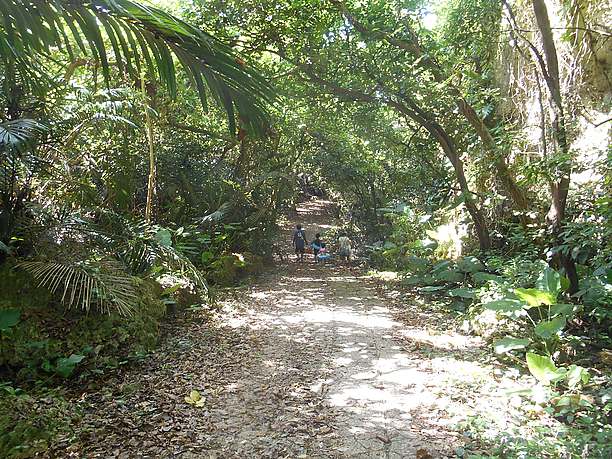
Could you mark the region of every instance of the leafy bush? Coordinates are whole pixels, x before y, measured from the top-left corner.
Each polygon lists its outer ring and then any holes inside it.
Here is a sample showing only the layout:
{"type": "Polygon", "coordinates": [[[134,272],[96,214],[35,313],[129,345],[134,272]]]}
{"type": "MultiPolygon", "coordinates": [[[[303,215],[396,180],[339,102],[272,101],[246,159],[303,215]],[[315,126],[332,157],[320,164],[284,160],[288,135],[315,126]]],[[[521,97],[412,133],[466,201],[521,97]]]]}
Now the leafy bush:
{"type": "Polygon", "coordinates": [[[432,228],[431,220],[432,216],[423,213],[417,212],[404,204],[398,204],[392,207],[377,209],[378,213],[390,223],[390,235],[385,241],[369,246],[370,264],[387,269],[407,270],[414,273],[422,267],[420,260],[433,254],[437,246],[436,242],[428,238],[427,230],[432,228]]]}

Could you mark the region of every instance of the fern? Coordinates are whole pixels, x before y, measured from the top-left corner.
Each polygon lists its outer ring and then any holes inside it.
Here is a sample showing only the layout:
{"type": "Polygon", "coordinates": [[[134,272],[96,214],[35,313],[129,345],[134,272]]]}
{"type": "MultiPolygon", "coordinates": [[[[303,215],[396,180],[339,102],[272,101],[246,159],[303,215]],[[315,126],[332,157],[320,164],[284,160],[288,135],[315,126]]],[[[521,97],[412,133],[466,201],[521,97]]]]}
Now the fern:
{"type": "Polygon", "coordinates": [[[61,262],[27,261],[16,266],[27,271],[39,282],[38,286],[46,288],[53,293],[60,293],[62,302],[69,308],[79,308],[88,312],[93,308],[106,313],[117,312],[123,315],[133,315],[138,301],[138,296],[132,276],[128,275],[117,262],[109,261],[86,262],[76,263],[61,262]]]}

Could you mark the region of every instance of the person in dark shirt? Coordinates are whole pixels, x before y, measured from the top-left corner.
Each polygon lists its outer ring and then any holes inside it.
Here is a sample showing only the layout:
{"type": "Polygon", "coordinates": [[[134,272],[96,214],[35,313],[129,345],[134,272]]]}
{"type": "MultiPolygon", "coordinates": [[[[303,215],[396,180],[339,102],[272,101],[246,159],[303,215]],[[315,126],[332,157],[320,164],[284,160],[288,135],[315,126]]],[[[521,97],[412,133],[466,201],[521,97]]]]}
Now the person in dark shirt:
{"type": "Polygon", "coordinates": [[[306,238],[306,234],[304,230],[300,224],[296,225],[296,229],[293,234],[293,238],[292,242],[295,249],[295,252],[297,256],[296,261],[303,261],[303,259],[307,242],[306,238]]]}

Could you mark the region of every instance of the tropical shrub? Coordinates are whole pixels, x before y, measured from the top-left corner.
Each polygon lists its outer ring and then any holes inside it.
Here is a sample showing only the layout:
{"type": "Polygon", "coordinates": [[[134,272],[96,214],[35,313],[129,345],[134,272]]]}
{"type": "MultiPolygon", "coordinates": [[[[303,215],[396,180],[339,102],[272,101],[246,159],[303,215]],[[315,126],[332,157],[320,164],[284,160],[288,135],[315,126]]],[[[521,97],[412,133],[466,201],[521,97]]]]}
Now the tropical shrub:
{"type": "Polygon", "coordinates": [[[105,368],[116,366],[122,361],[152,349],[158,343],[160,322],[164,316],[165,308],[159,297],[161,289],[151,281],[141,281],[136,285],[138,301],[134,313],[126,318],[115,311],[109,314],[84,313],[80,310],[65,310],[54,296],[44,288],[36,287],[27,273],[9,268],[5,265],[0,272],[0,286],[4,294],[0,301],[0,318],[4,311],[19,311],[19,320],[10,327],[0,332],[0,368],[4,375],[15,381],[30,383],[40,380],[52,381],[87,373],[104,371],[105,368]]]}

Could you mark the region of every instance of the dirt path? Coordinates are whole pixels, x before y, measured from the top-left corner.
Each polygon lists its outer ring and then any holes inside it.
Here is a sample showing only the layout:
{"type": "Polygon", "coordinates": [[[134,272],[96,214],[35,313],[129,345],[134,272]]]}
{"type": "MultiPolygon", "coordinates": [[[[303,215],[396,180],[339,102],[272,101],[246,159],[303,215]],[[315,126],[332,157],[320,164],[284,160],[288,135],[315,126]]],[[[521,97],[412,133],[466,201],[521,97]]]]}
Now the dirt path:
{"type": "MultiPolygon", "coordinates": [[[[470,356],[478,350],[478,343],[460,335],[432,333],[426,324],[442,326],[444,318],[418,308],[397,310],[374,283],[356,269],[330,265],[320,266],[309,261],[302,264],[284,261],[248,287],[233,290],[224,297],[222,311],[213,317],[206,313],[179,320],[160,349],[140,367],[122,373],[103,390],[83,394],[81,401],[84,412],[77,438],[67,438],[48,454],[66,457],[303,458],[418,458],[454,456],[454,448],[462,442],[444,426],[453,422],[453,412],[468,409],[471,401],[463,395],[453,398],[448,385],[460,378],[463,392],[469,392],[469,382],[484,378],[491,370],[473,362],[470,356]],[[199,408],[186,404],[183,398],[194,388],[206,397],[205,407],[199,408]]],[[[304,222],[310,238],[315,230],[325,230],[330,218],[325,203],[315,202],[303,206],[296,218],[304,222]]],[[[293,222],[288,222],[285,235],[288,239],[293,222]]]]}

